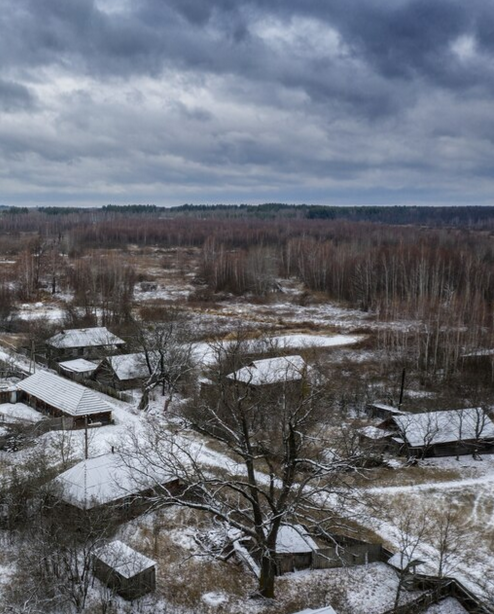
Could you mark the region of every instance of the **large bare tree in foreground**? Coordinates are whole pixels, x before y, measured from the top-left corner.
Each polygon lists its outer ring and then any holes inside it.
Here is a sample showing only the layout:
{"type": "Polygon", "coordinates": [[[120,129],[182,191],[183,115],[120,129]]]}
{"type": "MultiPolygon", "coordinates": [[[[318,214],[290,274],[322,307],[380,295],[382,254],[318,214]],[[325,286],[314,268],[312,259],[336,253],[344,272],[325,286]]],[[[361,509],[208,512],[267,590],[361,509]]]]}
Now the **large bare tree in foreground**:
{"type": "Polygon", "coordinates": [[[276,568],[276,543],[280,526],[285,523],[302,524],[310,530],[317,526],[319,532],[325,533],[337,520],[336,505],[337,498],[351,492],[345,483],[356,459],[341,456],[334,448],[327,421],[330,404],[327,391],[311,370],[303,367],[297,374],[287,360],[285,376],[265,385],[254,385],[258,377],[254,370],[238,372],[238,367],[245,363],[244,342],[238,340],[227,345],[216,345],[217,364],[211,372],[209,390],[186,410],[187,423],[206,437],[201,440],[189,430],[183,432],[171,431],[156,423],[151,430],[151,439],[144,444],[136,437],[135,443],[140,455],[145,454],[151,464],[165,466],[184,481],[184,491],[180,496],[164,493],[176,504],[207,511],[231,528],[239,530],[255,545],[260,563],[259,591],[265,597],[274,597],[276,568]],[[206,445],[213,441],[215,449],[221,447],[221,453],[211,451],[206,445]],[[324,508],[329,502],[333,506],[331,512],[324,508]]]}

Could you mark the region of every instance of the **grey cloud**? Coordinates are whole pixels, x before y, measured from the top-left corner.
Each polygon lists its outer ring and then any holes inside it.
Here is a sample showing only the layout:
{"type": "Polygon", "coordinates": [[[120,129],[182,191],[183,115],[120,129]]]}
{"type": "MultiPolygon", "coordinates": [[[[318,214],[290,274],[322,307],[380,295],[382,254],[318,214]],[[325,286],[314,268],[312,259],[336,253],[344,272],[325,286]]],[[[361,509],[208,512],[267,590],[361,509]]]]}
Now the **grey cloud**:
{"type": "Polygon", "coordinates": [[[28,88],[23,85],[11,81],[7,81],[0,79],[0,110],[9,113],[21,111],[32,111],[36,106],[35,98],[31,93],[28,88]]]}

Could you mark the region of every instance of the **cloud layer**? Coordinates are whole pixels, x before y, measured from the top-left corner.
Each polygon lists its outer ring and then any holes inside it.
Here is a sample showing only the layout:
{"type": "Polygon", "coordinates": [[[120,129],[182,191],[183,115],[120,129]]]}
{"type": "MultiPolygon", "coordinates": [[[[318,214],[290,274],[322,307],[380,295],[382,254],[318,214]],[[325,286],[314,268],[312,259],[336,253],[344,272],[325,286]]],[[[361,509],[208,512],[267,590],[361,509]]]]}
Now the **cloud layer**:
{"type": "Polygon", "coordinates": [[[315,202],[324,204],[401,203],[493,204],[494,5],[486,0],[257,0],[72,0],[0,0],[0,202],[7,204],[60,204],[99,205],[109,203],[149,202],[166,205],[194,202],[315,202]]]}

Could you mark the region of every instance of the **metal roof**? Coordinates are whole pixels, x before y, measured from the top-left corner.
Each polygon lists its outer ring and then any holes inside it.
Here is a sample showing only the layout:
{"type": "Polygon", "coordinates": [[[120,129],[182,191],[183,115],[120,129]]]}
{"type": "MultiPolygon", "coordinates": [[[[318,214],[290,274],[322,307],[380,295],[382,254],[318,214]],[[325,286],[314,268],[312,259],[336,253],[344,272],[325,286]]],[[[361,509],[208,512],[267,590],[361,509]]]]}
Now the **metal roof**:
{"type": "Polygon", "coordinates": [[[64,330],[47,340],[47,345],[60,349],[87,347],[92,347],[116,345],[123,345],[125,342],[112,333],[105,327],[92,327],[94,328],[76,329],[70,329],[64,330]]]}
{"type": "Polygon", "coordinates": [[[53,407],[68,415],[75,416],[82,416],[101,413],[106,413],[111,411],[111,407],[95,392],[81,385],[54,374],[44,371],[40,371],[23,380],[17,384],[17,388],[53,407]]]}

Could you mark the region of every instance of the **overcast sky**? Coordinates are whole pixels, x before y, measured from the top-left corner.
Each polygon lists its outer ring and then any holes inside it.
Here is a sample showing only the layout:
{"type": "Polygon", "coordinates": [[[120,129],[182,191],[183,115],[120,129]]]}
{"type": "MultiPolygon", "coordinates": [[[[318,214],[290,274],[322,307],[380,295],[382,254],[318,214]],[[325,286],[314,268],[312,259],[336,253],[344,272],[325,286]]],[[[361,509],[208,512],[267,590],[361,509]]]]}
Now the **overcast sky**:
{"type": "Polygon", "coordinates": [[[23,205],[67,204],[100,206],[106,204],[149,203],[172,206],[185,203],[281,202],[333,204],[494,204],[494,3],[490,0],[0,0],[0,204],[23,205]]]}

